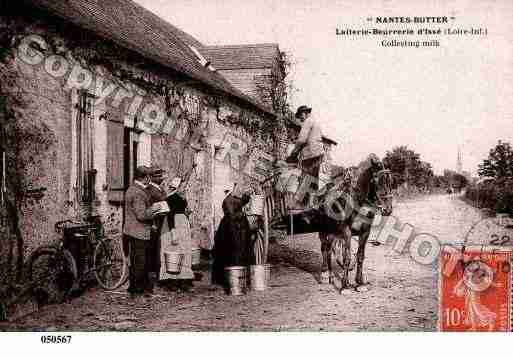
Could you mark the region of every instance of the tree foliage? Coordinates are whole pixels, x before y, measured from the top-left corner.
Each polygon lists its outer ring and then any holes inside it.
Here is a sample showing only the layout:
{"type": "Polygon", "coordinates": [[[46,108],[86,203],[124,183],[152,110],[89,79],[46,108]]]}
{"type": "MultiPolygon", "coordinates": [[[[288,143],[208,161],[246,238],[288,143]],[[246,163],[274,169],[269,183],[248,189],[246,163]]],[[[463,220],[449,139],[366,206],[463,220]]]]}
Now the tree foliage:
{"type": "Polygon", "coordinates": [[[511,146],[508,142],[503,142],[499,140],[497,145],[489,151],[488,158],[484,160],[478,167],[478,174],[483,177],[491,177],[495,179],[501,179],[513,176],[513,150],[511,146]]]}
{"type": "Polygon", "coordinates": [[[255,76],[255,82],[260,100],[267,105],[279,116],[287,117],[287,116],[291,111],[289,101],[289,96],[293,89],[293,86],[289,76],[292,67],[292,63],[289,56],[284,52],[279,52],[279,55],[276,60],[276,65],[269,74],[262,74],[255,76]]]}
{"type": "Polygon", "coordinates": [[[465,196],[479,207],[493,208],[496,212],[513,214],[513,149],[509,143],[499,140],[497,144],[494,148],[490,149],[488,157],[478,166],[478,173],[480,177],[485,177],[484,180],[478,182],[470,187],[465,196]]]}
{"type": "Polygon", "coordinates": [[[442,176],[441,181],[442,182],[444,187],[451,187],[457,189],[455,190],[460,190],[468,185],[468,180],[465,176],[461,174],[451,170],[445,169],[442,176]]]}
{"type": "Polygon", "coordinates": [[[419,187],[426,187],[432,185],[434,175],[431,164],[421,160],[421,155],[405,146],[398,146],[387,152],[383,160],[386,167],[391,170],[394,180],[394,186],[397,187],[405,183],[408,185],[413,185],[419,187]]]}

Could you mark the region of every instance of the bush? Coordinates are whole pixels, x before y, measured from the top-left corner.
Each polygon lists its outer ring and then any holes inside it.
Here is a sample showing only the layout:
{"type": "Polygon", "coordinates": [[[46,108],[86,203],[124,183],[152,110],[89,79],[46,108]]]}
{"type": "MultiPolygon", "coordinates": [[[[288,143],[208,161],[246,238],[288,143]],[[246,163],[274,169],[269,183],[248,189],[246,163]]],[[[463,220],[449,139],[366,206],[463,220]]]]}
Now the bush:
{"type": "Polygon", "coordinates": [[[478,184],[474,184],[468,187],[466,193],[466,198],[473,202],[474,205],[480,208],[489,208],[494,210],[499,213],[504,213],[513,214],[513,179],[504,179],[502,180],[489,181],[478,184]]]}

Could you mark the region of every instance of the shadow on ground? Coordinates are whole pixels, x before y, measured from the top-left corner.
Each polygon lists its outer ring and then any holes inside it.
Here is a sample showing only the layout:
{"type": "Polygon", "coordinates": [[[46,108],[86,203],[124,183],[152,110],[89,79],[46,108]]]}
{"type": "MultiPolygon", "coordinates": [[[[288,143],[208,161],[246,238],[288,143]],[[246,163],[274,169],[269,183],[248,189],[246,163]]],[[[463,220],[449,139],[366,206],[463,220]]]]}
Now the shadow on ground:
{"type": "Polygon", "coordinates": [[[287,245],[279,243],[270,244],[268,263],[274,265],[285,263],[289,265],[311,274],[316,281],[320,283],[320,271],[322,260],[321,254],[310,250],[306,250],[297,248],[296,249],[292,248],[287,245]]]}

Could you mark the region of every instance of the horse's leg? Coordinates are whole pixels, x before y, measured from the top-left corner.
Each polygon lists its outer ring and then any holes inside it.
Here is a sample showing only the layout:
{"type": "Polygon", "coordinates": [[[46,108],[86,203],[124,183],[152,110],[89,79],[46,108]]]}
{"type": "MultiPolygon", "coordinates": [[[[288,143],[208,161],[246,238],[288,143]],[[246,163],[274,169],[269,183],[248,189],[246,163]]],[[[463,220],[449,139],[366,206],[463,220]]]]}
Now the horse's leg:
{"type": "Polygon", "coordinates": [[[341,226],[342,253],[343,259],[342,264],[342,268],[341,283],[340,292],[349,286],[349,273],[351,258],[351,227],[345,224],[341,226]]]}
{"type": "Polygon", "coordinates": [[[334,235],[332,234],[328,234],[326,239],[328,244],[326,249],[327,253],[327,262],[329,277],[329,284],[333,284],[333,280],[332,259],[332,253],[334,241],[334,235]]]}
{"type": "Polygon", "coordinates": [[[363,274],[363,264],[365,257],[365,249],[368,238],[370,234],[370,226],[359,234],[359,239],[357,255],[357,268],[355,281],[357,285],[364,285],[363,274]]]}
{"type": "Polygon", "coordinates": [[[330,252],[330,247],[328,242],[328,238],[327,234],[323,233],[319,233],[319,236],[321,244],[322,262],[320,280],[321,284],[324,284],[329,281],[329,263],[331,258],[329,254],[330,252]]]}

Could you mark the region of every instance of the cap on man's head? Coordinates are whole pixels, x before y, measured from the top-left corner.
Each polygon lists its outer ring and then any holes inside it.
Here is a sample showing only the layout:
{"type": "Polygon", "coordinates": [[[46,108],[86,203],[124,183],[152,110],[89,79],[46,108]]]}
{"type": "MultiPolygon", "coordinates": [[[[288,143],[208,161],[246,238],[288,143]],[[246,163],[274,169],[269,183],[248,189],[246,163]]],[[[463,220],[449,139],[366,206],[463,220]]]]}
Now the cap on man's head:
{"type": "Polygon", "coordinates": [[[294,117],[299,118],[302,113],[311,113],[312,110],[313,109],[305,105],[300,105],[302,106],[299,106],[294,117]]]}
{"type": "Polygon", "coordinates": [[[150,167],[146,166],[139,166],[135,169],[134,174],[134,178],[136,179],[140,179],[152,174],[152,170],[150,167]]]}
{"type": "Polygon", "coordinates": [[[159,167],[153,166],[151,168],[152,173],[151,174],[152,178],[158,178],[163,177],[166,172],[166,171],[159,167]]]}

